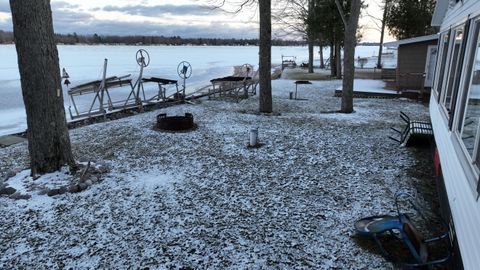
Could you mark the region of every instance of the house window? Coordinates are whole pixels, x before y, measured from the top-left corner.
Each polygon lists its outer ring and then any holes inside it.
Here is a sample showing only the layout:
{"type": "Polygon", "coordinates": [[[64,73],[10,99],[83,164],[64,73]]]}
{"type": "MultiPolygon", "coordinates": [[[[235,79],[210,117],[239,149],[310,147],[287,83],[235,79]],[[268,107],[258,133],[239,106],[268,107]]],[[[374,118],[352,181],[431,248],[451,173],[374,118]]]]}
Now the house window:
{"type": "Polygon", "coordinates": [[[434,79],[435,65],[436,63],[438,51],[438,46],[431,45],[427,47],[427,57],[425,69],[425,76],[424,87],[430,87],[431,89],[434,79]]]}
{"type": "Polygon", "coordinates": [[[453,97],[456,93],[461,73],[461,60],[463,57],[462,49],[462,45],[464,38],[464,25],[453,31],[451,40],[452,40],[449,64],[445,87],[445,92],[443,93],[442,102],[444,106],[447,111],[449,116],[453,113],[453,97]]]}
{"type": "Polygon", "coordinates": [[[470,183],[476,186],[477,196],[477,200],[480,195],[480,183],[479,179],[480,169],[480,19],[471,24],[474,27],[469,27],[470,36],[467,48],[464,50],[465,58],[465,73],[462,77],[462,90],[459,94],[459,101],[456,110],[456,127],[454,130],[460,144],[460,148],[464,154],[464,165],[470,167],[470,183]]]}
{"type": "Polygon", "coordinates": [[[467,69],[465,87],[464,92],[465,96],[464,101],[460,108],[459,113],[462,118],[459,122],[458,129],[462,143],[473,163],[474,163],[478,166],[480,162],[479,148],[478,146],[480,131],[479,133],[480,123],[480,42],[479,38],[480,26],[480,22],[478,21],[474,25],[472,40],[472,46],[470,51],[467,69]]]}
{"type": "Polygon", "coordinates": [[[443,85],[443,81],[445,69],[447,57],[450,37],[450,32],[448,31],[444,33],[443,33],[440,38],[439,49],[439,60],[437,63],[437,75],[438,79],[434,81],[436,81],[436,85],[434,88],[438,96],[440,96],[442,92],[443,85]]]}

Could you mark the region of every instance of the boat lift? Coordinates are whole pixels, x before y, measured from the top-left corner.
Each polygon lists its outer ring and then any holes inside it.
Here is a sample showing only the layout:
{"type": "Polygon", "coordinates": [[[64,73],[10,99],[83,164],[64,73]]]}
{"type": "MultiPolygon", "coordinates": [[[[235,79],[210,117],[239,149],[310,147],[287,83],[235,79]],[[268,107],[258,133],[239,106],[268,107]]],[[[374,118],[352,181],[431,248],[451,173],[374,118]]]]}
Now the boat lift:
{"type": "Polygon", "coordinates": [[[156,77],[144,78],[143,75],[143,70],[150,64],[150,56],[146,50],[141,49],[136,52],[136,59],[137,63],[140,67],[140,71],[137,80],[133,86],[134,90],[130,94],[125,102],[126,107],[129,103],[131,98],[134,98],[139,109],[143,109],[143,105],[148,105],[160,102],[183,100],[185,99],[186,81],[192,74],[192,67],[187,61],[183,61],[178,65],[177,70],[179,77],[184,80],[182,86],[180,89],[177,80],[168,79],[156,77]],[[147,97],[145,93],[144,83],[156,83],[158,86],[158,91],[153,97],[147,97]],[[174,86],[176,91],[172,94],[168,96],[166,95],[167,86],[174,86]]]}
{"type": "Polygon", "coordinates": [[[122,110],[138,107],[139,110],[143,110],[143,106],[154,104],[161,102],[185,100],[186,80],[192,75],[192,67],[188,62],[183,61],[179,64],[177,69],[179,77],[183,79],[183,84],[180,89],[176,80],[165,79],[156,77],[143,78],[144,69],[150,64],[150,58],[147,51],[141,49],[136,52],[136,62],[140,67],[139,76],[133,85],[129,74],[121,77],[113,76],[108,78],[106,75],[108,59],[105,59],[102,74],[102,79],[75,86],[68,90],[71,102],[73,105],[73,113],[72,106],[68,107],[71,119],[96,116],[101,115],[106,115],[107,111],[122,110]],[[87,94],[94,94],[93,100],[88,110],[84,112],[80,111],[75,100],[76,97],[87,94]],[[129,87],[130,91],[126,99],[117,101],[113,101],[109,91],[110,89],[119,87],[129,87]],[[158,92],[152,97],[147,97],[145,93],[144,84],[150,82],[157,83],[158,87],[158,92]],[[166,95],[166,86],[175,86],[175,92],[169,96],[166,95]]]}
{"type": "Polygon", "coordinates": [[[241,69],[240,75],[234,76],[229,76],[225,77],[217,78],[210,80],[212,87],[208,91],[208,95],[209,99],[220,97],[218,98],[227,97],[233,97],[237,102],[241,99],[245,99],[249,97],[249,95],[256,95],[256,88],[259,82],[257,77],[258,71],[254,72],[253,66],[249,64],[244,64],[241,69]]]}
{"type": "MultiPolygon", "coordinates": [[[[101,115],[105,115],[106,113],[105,107],[107,107],[109,111],[119,108],[114,105],[119,103],[113,101],[110,94],[109,89],[113,88],[129,86],[131,90],[130,93],[135,95],[129,74],[121,77],[114,76],[110,77],[106,77],[106,72],[108,63],[108,59],[105,59],[104,62],[102,79],[78,85],[68,90],[68,93],[74,109],[74,113],[73,115],[71,106],[69,107],[69,111],[71,119],[101,115]],[[87,112],[80,112],[74,98],[85,94],[94,94],[94,98],[87,112]],[[96,103],[98,103],[98,108],[94,108],[96,103]]],[[[123,107],[126,107],[127,102],[124,103],[123,107]]]]}
{"type": "Polygon", "coordinates": [[[129,95],[126,104],[132,96],[136,99],[139,106],[161,102],[170,101],[173,99],[175,100],[184,99],[186,86],[185,85],[185,80],[190,76],[192,72],[191,66],[187,61],[183,61],[178,65],[186,65],[185,70],[186,73],[190,72],[189,73],[188,77],[184,77],[182,73],[178,72],[180,78],[184,79],[183,83],[182,88],[179,88],[178,81],[174,80],[156,77],[144,78],[143,73],[144,68],[148,66],[150,62],[150,58],[148,52],[140,48],[136,55],[136,61],[140,67],[140,71],[139,76],[136,82],[133,86],[135,90],[135,95],[129,95]],[[158,90],[157,94],[152,97],[146,97],[145,93],[144,84],[147,83],[156,83],[158,86],[158,90]],[[166,95],[167,86],[174,86],[176,90],[175,93],[169,96],[166,95]]]}
{"type": "Polygon", "coordinates": [[[282,66],[281,64],[282,71],[286,68],[295,68],[297,67],[296,60],[296,56],[286,56],[282,55],[281,57],[282,61],[282,66]]]}

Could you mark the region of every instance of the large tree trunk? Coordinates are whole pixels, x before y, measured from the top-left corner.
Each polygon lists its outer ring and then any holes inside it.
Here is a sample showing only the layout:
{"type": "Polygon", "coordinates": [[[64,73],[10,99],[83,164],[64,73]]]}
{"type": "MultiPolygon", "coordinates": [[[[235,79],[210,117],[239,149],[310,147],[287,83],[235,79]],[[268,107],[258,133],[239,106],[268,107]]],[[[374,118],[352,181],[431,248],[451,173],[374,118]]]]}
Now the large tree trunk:
{"type": "Polygon", "coordinates": [[[50,172],[60,169],[64,164],[74,165],[65,115],[57,47],[55,45],[50,0],[10,0],[12,14],[15,43],[18,57],[18,63],[21,79],[22,92],[27,116],[27,133],[32,175],[50,172]]]}
{"type": "Polygon", "coordinates": [[[361,0],[352,0],[351,3],[350,15],[348,19],[347,23],[345,27],[344,48],[344,76],[342,88],[342,98],[341,111],[345,113],[349,113],[353,112],[353,97],[354,75],[354,67],[356,39],[356,35],[358,24],[359,17],[361,6],[361,0]]]}
{"type": "Polygon", "coordinates": [[[313,63],[314,59],[314,41],[312,36],[311,35],[308,39],[308,52],[309,56],[308,63],[308,73],[314,73],[313,63]]]}
{"type": "Polygon", "coordinates": [[[260,0],[259,3],[260,25],[259,71],[260,99],[260,112],[271,113],[273,109],[272,108],[272,99],[271,76],[271,0],[260,0]]]}

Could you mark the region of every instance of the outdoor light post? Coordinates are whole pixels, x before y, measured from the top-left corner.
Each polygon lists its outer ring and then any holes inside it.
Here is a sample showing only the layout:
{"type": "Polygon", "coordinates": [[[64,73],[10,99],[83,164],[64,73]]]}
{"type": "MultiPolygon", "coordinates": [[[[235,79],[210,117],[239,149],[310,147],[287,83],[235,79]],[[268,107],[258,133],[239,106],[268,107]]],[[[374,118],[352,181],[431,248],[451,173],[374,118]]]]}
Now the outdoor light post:
{"type": "Polygon", "coordinates": [[[250,131],[250,135],[249,146],[252,147],[258,145],[258,128],[252,128],[250,131]]]}

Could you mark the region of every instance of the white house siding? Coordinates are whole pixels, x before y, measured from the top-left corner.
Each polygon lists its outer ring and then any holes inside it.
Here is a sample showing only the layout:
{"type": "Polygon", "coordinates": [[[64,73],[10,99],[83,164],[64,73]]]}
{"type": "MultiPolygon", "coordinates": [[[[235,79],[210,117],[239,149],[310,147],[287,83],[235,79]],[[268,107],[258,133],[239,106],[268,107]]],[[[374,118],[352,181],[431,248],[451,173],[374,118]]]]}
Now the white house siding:
{"type": "Polygon", "coordinates": [[[441,115],[440,109],[433,94],[430,101],[430,113],[437,147],[439,152],[443,176],[447,193],[452,216],[454,221],[457,237],[462,258],[465,269],[477,270],[480,269],[480,204],[477,200],[467,179],[464,171],[452,143],[452,134],[448,129],[445,121],[441,115]]]}
{"type": "Polygon", "coordinates": [[[455,5],[452,3],[448,10],[447,9],[446,15],[443,21],[440,32],[442,32],[450,27],[465,21],[470,14],[470,19],[480,14],[480,0],[464,0],[459,2],[455,5]]]}
{"type": "Polygon", "coordinates": [[[436,6],[432,17],[432,21],[431,25],[434,26],[441,26],[442,23],[449,5],[448,0],[437,0],[436,6]]]}

